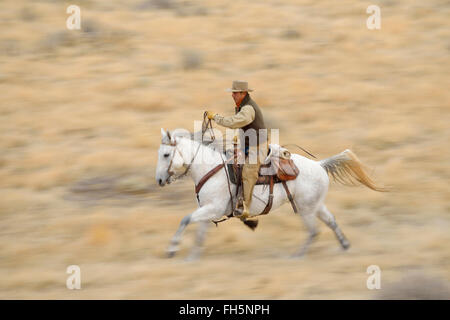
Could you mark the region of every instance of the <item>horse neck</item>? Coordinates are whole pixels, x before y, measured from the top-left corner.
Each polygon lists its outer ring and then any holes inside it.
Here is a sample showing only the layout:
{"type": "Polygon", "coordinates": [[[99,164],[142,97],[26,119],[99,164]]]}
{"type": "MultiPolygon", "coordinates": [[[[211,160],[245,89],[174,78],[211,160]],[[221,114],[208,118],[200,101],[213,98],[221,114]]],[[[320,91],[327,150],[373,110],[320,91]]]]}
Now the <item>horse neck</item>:
{"type": "Polygon", "coordinates": [[[200,179],[204,176],[211,170],[223,161],[220,153],[196,141],[185,138],[180,140],[180,144],[181,146],[180,150],[183,156],[185,164],[188,165],[193,158],[192,164],[190,169],[192,178],[196,184],[200,181],[200,179]]]}

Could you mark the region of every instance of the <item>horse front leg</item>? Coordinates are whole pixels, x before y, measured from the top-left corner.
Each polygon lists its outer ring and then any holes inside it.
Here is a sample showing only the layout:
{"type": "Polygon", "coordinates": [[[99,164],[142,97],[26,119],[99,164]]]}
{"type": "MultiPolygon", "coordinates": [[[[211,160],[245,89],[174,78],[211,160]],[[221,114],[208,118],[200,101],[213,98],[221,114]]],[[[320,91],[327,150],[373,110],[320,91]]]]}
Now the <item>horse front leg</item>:
{"type": "MultiPolygon", "coordinates": [[[[192,213],[184,217],[180,223],[179,227],[172,239],[168,248],[167,253],[169,258],[174,256],[179,249],[179,245],[181,241],[183,233],[186,228],[190,223],[201,222],[205,223],[209,222],[216,217],[214,206],[208,205],[199,208],[192,213]]],[[[199,233],[197,236],[196,247],[199,242],[200,246],[203,243],[205,231],[202,231],[202,227],[200,227],[199,233]]]]}
{"type": "Polygon", "coordinates": [[[209,227],[211,223],[210,221],[203,221],[199,223],[199,224],[196,237],[195,244],[186,260],[188,261],[192,261],[197,260],[200,256],[202,252],[204,240],[205,240],[207,230],[209,227]]]}
{"type": "Polygon", "coordinates": [[[185,229],[190,222],[192,213],[186,216],[181,220],[179,227],[176,232],[172,238],[169,246],[167,250],[167,256],[170,258],[174,256],[179,249],[179,244],[180,242],[185,229]]]}

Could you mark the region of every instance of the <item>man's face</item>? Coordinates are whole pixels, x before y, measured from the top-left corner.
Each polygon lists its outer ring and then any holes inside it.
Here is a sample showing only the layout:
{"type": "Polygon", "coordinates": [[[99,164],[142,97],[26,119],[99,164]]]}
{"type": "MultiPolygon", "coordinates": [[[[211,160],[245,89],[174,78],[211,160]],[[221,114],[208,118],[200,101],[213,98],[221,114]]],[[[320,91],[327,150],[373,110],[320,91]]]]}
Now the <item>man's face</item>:
{"type": "Polygon", "coordinates": [[[246,93],[247,92],[232,92],[232,96],[236,104],[240,102],[245,97],[246,93]]]}

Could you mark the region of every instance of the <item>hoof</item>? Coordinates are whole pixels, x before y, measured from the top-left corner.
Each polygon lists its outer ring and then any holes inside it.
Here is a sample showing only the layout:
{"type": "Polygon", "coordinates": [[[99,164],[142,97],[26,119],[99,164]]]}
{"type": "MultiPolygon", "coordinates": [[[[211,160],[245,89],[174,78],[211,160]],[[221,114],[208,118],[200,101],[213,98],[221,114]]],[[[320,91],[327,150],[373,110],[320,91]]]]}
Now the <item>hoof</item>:
{"type": "Polygon", "coordinates": [[[193,262],[198,260],[199,259],[199,255],[190,255],[184,259],[186,263],[187,262],[193,262]]]}
{"type": "Polygon", "coordinates": [[[176,252],[177,251],[167,251],[167,258],[173,258],[175,256],[176,252]]]}
{"type": "Polygon", "coordinates": [[[290,258],[288,259],[295,260],[293,259],[298,260],[303,259],[305,257],[305,253],[297,252],[295,253],[288,257],[290,258]]]}
{"type": "Polygon", "coordinates": [[[350,248],[350,244],[347,240],[343,240],[345,241],[341,242],[341,247],[342,245],[343,250],[348,250],[350,248]]]}

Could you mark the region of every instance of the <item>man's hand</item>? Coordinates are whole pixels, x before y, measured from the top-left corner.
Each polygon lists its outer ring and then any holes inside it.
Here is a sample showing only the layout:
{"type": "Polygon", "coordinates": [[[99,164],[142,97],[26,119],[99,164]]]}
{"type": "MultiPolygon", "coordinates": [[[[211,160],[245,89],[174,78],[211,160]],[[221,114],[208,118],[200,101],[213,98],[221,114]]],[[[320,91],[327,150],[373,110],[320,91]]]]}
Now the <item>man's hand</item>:
{"type": "Polygon", "coordinates": [[[212,111],[207,111],[207,118],[211,120],[214,120],[214,116],[218,113],[216,113],[212,111]]]}

